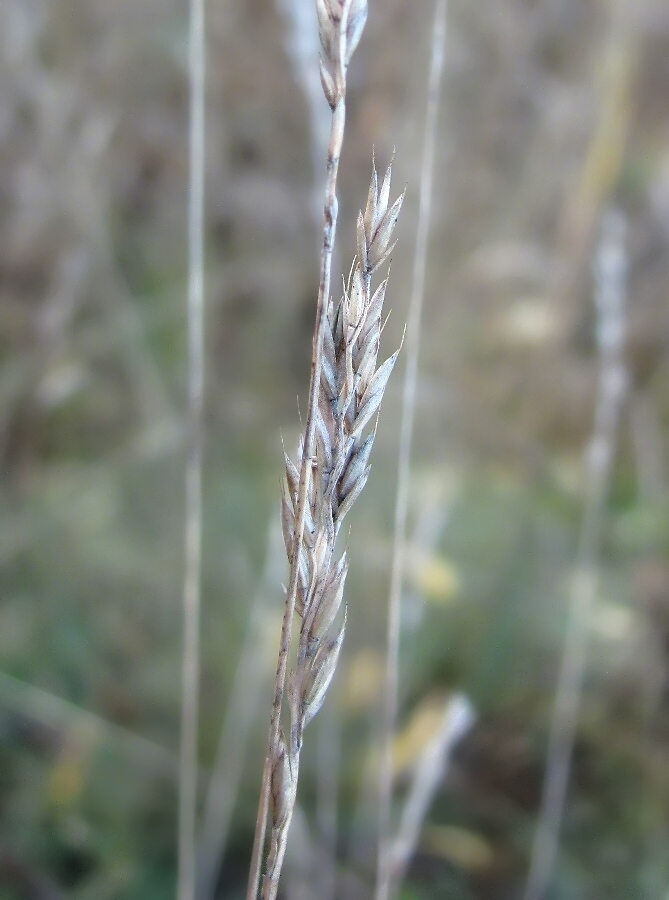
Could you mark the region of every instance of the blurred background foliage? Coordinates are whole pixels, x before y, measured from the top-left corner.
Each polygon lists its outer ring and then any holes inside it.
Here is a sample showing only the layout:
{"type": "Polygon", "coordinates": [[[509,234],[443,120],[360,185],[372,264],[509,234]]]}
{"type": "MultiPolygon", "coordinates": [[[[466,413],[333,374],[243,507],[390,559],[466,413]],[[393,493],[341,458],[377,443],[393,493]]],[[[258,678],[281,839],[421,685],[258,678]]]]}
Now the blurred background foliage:
{"type": "MultiPolygon", "coordinates": [[[[583,698],[561,845],[549,900],[664,900],[669,894],[669,512],[666,447],[669,421],[669,10],[664,0],[450,0],[421,363],[402,653],[401,718],[396,750],[398,801],[450,691],[466,694],[478,714],[439,784],[403,894],[404,900],[510,900],[521,896],[540,796],[549,721],[583,510],[585,448],[591,434],[597,378],[592,268],[603,213],[615,204],[627,221],[628,299],[625,359],[630,388],[619,426],[583,698]]],[[[187,148],[186,5],[175,0],[5,0],[0,9],[0,898],[158,900],[174,893],[182,574],[187,148]]],[[[227,722],[237,740],[223,745],[223,777],[235,800],[216,897],[242,897],[258,792],[284,567],[275,545],[283,441],[292,449],[305,402],[317,271],[318,113],[311,112],[291,35],[290,3],[267,0],[211,0],[208,4],[207,193],[207,441],[205,478],[201,758],[204,799],[225,718],[240,697],[244,724],[227,722]]],[[[367,897],[374,858],[373,776],[395,481],[401,372],[388,389],[370,482],[351,519],[348,640],[334,691],[309,739],[285,897],[324,896],[319,880],[332,854],[332,782],[338,799],[337,897],[367,897]]],[[[354,244],[354,216],[364,198],[373,145],[382,167],[395,149],[396,180],[409,186],[393,268],[386,347],[396,347],[407,317],[433,4],[370,0],[369,26],[351,68],[349,121],[341,173],[340,268],[346,272],[354,244]]]]}

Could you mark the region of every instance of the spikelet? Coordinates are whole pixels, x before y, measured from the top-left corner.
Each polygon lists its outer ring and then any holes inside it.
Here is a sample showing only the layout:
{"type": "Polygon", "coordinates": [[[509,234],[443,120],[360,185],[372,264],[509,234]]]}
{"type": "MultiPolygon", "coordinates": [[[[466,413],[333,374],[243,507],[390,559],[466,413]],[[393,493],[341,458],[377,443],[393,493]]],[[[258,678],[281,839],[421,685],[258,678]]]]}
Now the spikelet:
{"type": "Polygon", "coordinates": [[[344,90],[346,69],[362,35],[367,18],[368,8],[367,0],[316,0],[320,40],[322,49],[320,60],[320,74],[322,87],[329,104],[334,109],[344,90]]]}
{"type": "MultiPolygon", "coordinates": [[[[306,620],[314,603],[320,603],[325,594],[323,587],[330,575],[329,568],[324,568],[323,560],[332,558],[336,538],[345,516],[367,480],[375,429],[365,437],[365,429],[378,411],[399,350],[377,367],[382,312],[387,280],[383,280],[372,295],[371,272],[365,265],[375,243],[380,257],[387,258],[403,194],[388,208],[391,173],[389,166],[379,192],[377,172],[373,169],[365,217],[370,225],[363,224],[363,213],[358,216],[358,234],[359,254],[339,303],[329,302],[316,428],[316,449],[307,508],[307,522],[300,552],[301,556],[298,613],[306,620]]],[[[285,455],[285,481],[282,499],[282,524],[287,556],[292,558],[299,473],[297,466],[285,455]]]]}

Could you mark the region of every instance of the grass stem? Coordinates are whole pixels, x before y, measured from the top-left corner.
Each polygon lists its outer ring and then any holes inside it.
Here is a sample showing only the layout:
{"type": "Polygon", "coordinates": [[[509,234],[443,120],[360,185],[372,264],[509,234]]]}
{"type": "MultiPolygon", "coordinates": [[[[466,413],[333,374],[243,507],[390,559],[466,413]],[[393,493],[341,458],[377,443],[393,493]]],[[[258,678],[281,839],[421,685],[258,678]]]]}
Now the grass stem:
{"type": "Polygon", "coordinates": [[[597,338],[600,365],[593,434],[588,446],[585,465],[586,491],[576,570],[572,584],[567,625],[555,702],[550,725],[548,754],[539,819],[535,834],[524,900],[543,900],[547,891],[557,855],[586,668],[589,627],[599,584],[599,558],[606,503],[615,455],[619,416],[627,386],[627,376],[623,356],[625,329],[624,315],[626,266],[624,243],[624,221],[620,213],[609,213],[604,219],[595,271],[597,282],[595,294],[597,317],[597,338]]]}
{"type": "Polygon", "coordinates": [[[433,182],[436,128],[445,50],[447,0],[436,0],[432,39],[432,49],[428,86],[423,159],[421,173],[419,213],[406,341],[407,360],[404,380],[399,451],[397,492],[395,511],[392,562],[387,628],[386,669],[379,793],[379,822],[376,900],[387,900],[390,887],[390,817],[392,786],[392,744],[398,705],[398,676],[402,585],[404,572],[404,557],[408,509],[410,465],[416,398],[421,319],[424,293],[433,182]]]}
{"type": "Polygon", "coordinates": [[[195,838],[197,795],[197,751],[200,651],[199,645],[201,588],[202,482],[204,365],[204,185],[205,163],[205,43],[204,0],[190,0],[189,61],[190,107],[189,153],[188,268],[188,390],[185,522],[185,566],[183,590],[183,621],[182,698],[179,779],[178,854],[178,900],[193,900],[195,892],[195,838]]]}

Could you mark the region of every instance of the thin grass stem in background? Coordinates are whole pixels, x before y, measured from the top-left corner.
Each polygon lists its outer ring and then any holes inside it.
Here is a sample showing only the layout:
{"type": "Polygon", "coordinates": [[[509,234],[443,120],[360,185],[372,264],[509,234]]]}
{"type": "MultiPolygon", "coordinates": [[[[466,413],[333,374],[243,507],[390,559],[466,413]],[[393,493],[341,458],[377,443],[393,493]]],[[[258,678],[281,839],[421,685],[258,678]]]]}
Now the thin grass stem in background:
{"type": "Polygon", "coordinates": [[[190,0],[189,56],[190,112],[189,146],[188,273],[188,395],[185,516],[185,567],[183,591],[183,653],[179,796],[178,846],[178,900],[195,900],[195,840],[197,793],[197,752],[200,654],[199,645],[201,589],[202,483],[204,364],[204,185],[205,163],[205,41],[204,0],[190,0]]]}
{"type": "Polygon", "coordinates": [[[539,819],[535,834],[524,900],[544,900],[556,861],[585,674],[589,628],[599,582],[599,560],[605,512],[616,448],[620,413],[627,386],[627,375],[624,361],[626,280],[625,221],[619,212],[611,211],[604,218],[595,268],[596,285],[595,294],[599,374],[593,434],[586,454],[584,511],[575,572],[570,599],[567,626],[555,703],[551,720],[547,763],[539,819]]]}
{"type": "Polygon", "coordinates": [[[316,816],[320,840],[323,852],[323,859],[319,867],[320,875],[318,888],[319,900],[334,900],[336,892],[337,870],[338,814],[338,798],[341,756],[341,724],[339,710],[331,704],[320,717],[318,725],[318,749],[316,779],[316,816]]]}
{"type": "Polygon", "coordinates": [[[667,492],[665,474],[663,441],[660,414],[651,392],[647,390],[637,389],[629,397],[630,417],[630,430],[634,452],[638,494],[643,502],[651,505],[666,497],[667,492]]]}
{"type": "Polygon", "coordinates": [[[399,651],[401,620],[401,598],[405,559],[405,548],[409,492],[410,464],[415,413],[418,362],[433,184],[436,129],[445,52],[447,0],[436,0],[432,39],[432,49],[428,86],[423,159],[422,163],[418,222],[412,284],[412,290],[407,327],[407,360],[404,380],[399,451],[397,493],[395,511],[391,579],[389,594],[386,659],[386,672],[379,793],[379,821],[376,900],[387,900],[390,886],[390,820],[392,793],[392,744],[397,714],[399,651]]]}
{"type": "MultiPolygon", "coordinates": [[[[313,172],[313,215],[319,229],[322,221],[322,167],[327,151],[330,129],[330,109],[323,101],[323,94],[319,74],[319,55],[320,47],[316,9],[312,0],[276,0],[276,6],[284,21],[284,43],[287,54],[292,64],[297,82],[301,88],[309,110],[310,147],[313,172]]],[[[315,246],[321,242],[314,240],[315,246]]]]}
{"type": "Polygon", "coordinates": [[[88,732],[103,744],[108,745],[151,772],[175,779],[178,772],[178,757],[174,752],[146,738],[54,694],[20,680],[4,672],[0,672],[0,701],[16,709],[22,717],[30,717],[60,730],[67,731],[75,727],[88,732]]]}
{"type": "Polygon", "coordinates": [[[269,676],[269,668],[263,650],[267,643],[268,596],[273,596],[273,585],[277,585],[283,559],[281,532],[277,518],[268,530],[268,539],[264,569],[251,608],[246,635],[242,644],[222,727],[214,764],[204,803],[203,817],[198,844],[197,900],[213,900],[219,871],[224,858],[234,806],[239,792],[252,724],[257,714],[261,691],[269,676]]]}
{"type": "Polygon", "coordinates": [[[439,786],[446,773],[453,748],[472,726],[477,716],[468,698],[462,694],[454,694],[447,699],[440,728],[421,754],[415,765],[413,778],[400,820],[398,831],[390,846],[389,851],[391,874],[390,892],[393,897],[397,895],[409,865],[417,849],[420,833],[439,786]]]}

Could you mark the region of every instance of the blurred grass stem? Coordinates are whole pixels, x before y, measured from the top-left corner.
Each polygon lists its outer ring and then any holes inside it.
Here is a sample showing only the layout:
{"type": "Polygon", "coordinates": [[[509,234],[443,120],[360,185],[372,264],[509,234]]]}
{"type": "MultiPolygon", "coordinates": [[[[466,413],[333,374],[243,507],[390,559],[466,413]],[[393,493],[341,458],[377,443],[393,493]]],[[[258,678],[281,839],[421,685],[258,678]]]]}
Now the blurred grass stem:
{"type": "Polygon", "coordinates": [[[557,854],[584,682],[590,621],[597,594],[599,579],[598,569],[605,510],[615,453],[620,412],[627,385],[627,375],[623,358],[625,331],[626,254],[624,244],[625,221],[620,213],[612,211],[605,215],[595,268],[596,284],[595,295],[599,360],[599,377],[593,433],[586,455],[584,514],[578,550],[576,570],[572,585],[567,626],[555,703],[551,720],[547,762],[539,820],[535,834],[524,900],[543,900],[547,893],[557,854]]]}
{"type": "Polygon", "coordinates": [[[427,95],[423,160],[422,164],[418,222],[412,282],[412,290],[406,334],[407,360],[404,380],[399,451],[397,492],[395,511],[391,577],[388,614],[384,710],[381,735],[382,757],[380,766],[377,876],[375,900],[388,900],[391,876],[390,862],[390,818],[392,794],[392,745],[398,706],[398,679],[402,584],[404,575],[411,451],[415,413],[421,320],[424,294],[433,183],[436,131],[445,49],[447,0],[436,0],[432,39],[432,50],[427,95]]]}
{"type": "Polygon", "coordinates": [[[391,892],[393,897],[397,895],[409,865],[418,847],[421,832],[432,803],[448,768],[451,754],[456,744],[470,729],[476,718],[475,712],[468,698],[462,694],[455,694],[447,699],[440,728],[425,748],[415,764],[412,781],[402,814],[397,833],[390,847],[390,856],[392,877],[391,892]]]}
{"type": "Polygon", "coordinates": [[[22,716],[31,717],[60,730],[67,731],[75,727],[88,730],[102,742],[125,754],[150,772],[175,779],[178,769],[178,759],[176,754],[149,739],[126,729],[90,711],[76,705],[58,696],[14,677],[4,672],[0,672],[0,701],[17,709],[22,716]]]}
{"type": "Polygon", "coordinates": [[[269,611],[267,599],[271,594],[276,574],[281,568],[283,547],[279,523],[273,518],[268,533],[268,542],[264,569],[252,603],[246,634],[240,650],[232,687],[228,699],[215,760],[205,799],[203,817],[198,847],[197,895],[200,900],[209,900],[214,897],[217,878],[225,853],[234,806],[238,794],[248,750],[248,741],[257,712],[260,695],[270,676],[270,659],[266,664],[257,649],[266,645],[267,620],[269,611]]]}
{"type": "Polygon", "coordinates": [[[190,119],[189,138],[188,279],[188,396],[185,518],[185,569],[183,591],[183,652],[178,834],[178,900],[193,900],[195,893],[195,836],[197,793],[197,740],[198,728],[201,580],[203,416],[204,366],[204,199],[205,149],[205,39],[204,0],[190,0],[189,49],[190,119]]]}

